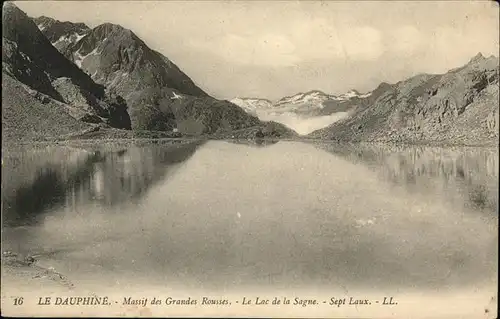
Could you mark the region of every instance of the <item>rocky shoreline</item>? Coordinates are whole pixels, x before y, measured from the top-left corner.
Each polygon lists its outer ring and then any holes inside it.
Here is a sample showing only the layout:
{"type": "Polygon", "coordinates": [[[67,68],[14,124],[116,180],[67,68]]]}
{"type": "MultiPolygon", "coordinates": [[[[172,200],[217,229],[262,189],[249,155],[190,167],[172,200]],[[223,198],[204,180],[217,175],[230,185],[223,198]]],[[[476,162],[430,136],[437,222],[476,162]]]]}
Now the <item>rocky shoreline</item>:
{"type": "Polygon", "coordinates": [[[44,267],[38,264],[38,255],[25,255],[7,250],[2,253],[1,263],[2,267],[2,281],[7,282],[16,282],[22,285],[31,285],[36,281],[44,285],[55,285],[60,288],[68,290],[74,289],[74,284],[64,275],[58,272],[52,267],[44,267]]]}

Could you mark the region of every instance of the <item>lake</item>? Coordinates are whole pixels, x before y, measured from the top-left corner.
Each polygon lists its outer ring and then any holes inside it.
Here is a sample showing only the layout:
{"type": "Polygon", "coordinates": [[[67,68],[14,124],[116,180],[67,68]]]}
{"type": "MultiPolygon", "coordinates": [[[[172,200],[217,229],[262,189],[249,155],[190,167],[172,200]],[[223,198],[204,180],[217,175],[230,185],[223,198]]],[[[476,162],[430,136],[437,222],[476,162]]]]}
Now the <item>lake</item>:
{"type": "MultiPolygon", "coordinates": [[[[375,145],[344,145],[328,143],[283,141],[259,145],[254,143],[225,141],[157,141],[150,143],[37,145],[4,149],[2,153],[2,250],[35,257],[38,266],[64,274],[74,285],[71,289],[93,291],[140,291],[144,288],[176,292],[178,296],[211,292],[220,295],[273,294],[296,296],[337,294],[394,295],[407,300],[408,311],[425,301],[428,312],[448,314],[463,307],[482,318],[492,298],[496,301],[498,245],[498,149],[457,147],[451,148],[375,145]]],[[[12,286],[5,285],[2,290],[21,289],[22,285],[12,280],[12,286]]]]}

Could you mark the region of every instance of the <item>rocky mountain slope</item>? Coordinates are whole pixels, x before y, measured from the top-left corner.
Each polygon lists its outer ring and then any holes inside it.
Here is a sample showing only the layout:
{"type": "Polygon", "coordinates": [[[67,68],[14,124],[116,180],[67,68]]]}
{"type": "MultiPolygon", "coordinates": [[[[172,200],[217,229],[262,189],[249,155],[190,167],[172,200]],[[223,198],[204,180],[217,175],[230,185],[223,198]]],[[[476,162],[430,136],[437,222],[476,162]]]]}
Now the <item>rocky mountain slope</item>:
{"type": "Polygon", "coordinates": [[[451,70],[445,74],[432,75],[428,74],[421,74],[392,85],[384,83],[365,102],[366,107],[358,109],[351,117],[333,124],[326,128],[313,132],[309,137],[347,141],[389,141],[412,142],[432,142],[469,144],[498,143],[499,115],[499,61],[497,57],[485,57],[479,54],[462,67],[451,70]]]}
{"type": "MultiPolygon", "coordinates": [[[[82,133],[92,130],[92,125],[76,119],[75,116],[70,115],[67,105],[35,90],[15,79],[2,71],[2,143],[23,140],[30,141],[39,140],[42,138],[58,138],[70,135],[76,133],[82,133]]],[[[78,112],[77,108],[74,112],[78,112]]]]}
{"type": "Polygon", "coordinates": [[[53,46],[60,51],[65,51],[69,45],[73,44],[77,42],[87,34],[91,29],[86,25],[82,23],[74,23],[66,21],[62,22],[46,16],[41,16],[33,20],[37,26],[49,40],[53,46]]]}
{"type": "MultiPolygon", "coordinates": [[[[29,93],[22,92],[22,95],[29,94],[36,100],[30,98],[31,104],[38,103],[37,108],[41,108],[40,104],[54,103],[58,105],[58,110],[78,120],[95,124],[99,123],[119,128],[130,129],[130,120],[124,101],[112,91],[106,90],[104,86],[97,84],[87,75],[62,55],[39,30],[32,20],[23,12],[11,3],[5,3],[2,15],[2,70],[3,78],[8,78],[8,84],[14,79],[29,87],[29,93]]],[[[25,106],[12,106],[10,114],[13,118],[2,116],[2,124],[10,125],[9,121],[16,123],[15,117],[22,117],[27,114],[20,114],[25,106]]],[[[20,98],[14,95],[13,86],[2,83],[6,97],[12,104],[20,98]]]]}
{"type": "Polygon", "coordinates": [[[151,49],[131,31],[120,26],[109,23],[105,23],[91,30],[79,41],[70,46],[62,53],[93,78],[97,82],[109,88],[114,88],[128,100],[135,92],[150,88],[160,88],[167,87],[176,90],[181,93],[195,96],[204,97],[208,96],[205,92],[194,84],[192,80],[167,58],[158,52],[151,49]]]}
{"type": "MultiPolygon", "coordinates": [[[[133,130],[177,131],[182,134],[193,135],[231,134],[232,131],[253,127],[266,127],[266,123],[261,122],[257,117],[248,114],[229,101],[219,100],[211,97],[200,88],[170,60],[160,53],[150,48],[133,32],[118,25],[106,23],[89,30],[84,29],[79,23],[69,27],[67,23],[55,22],[44,17],[34,19],[43,33],[53,41],[57,39],[71,39],[67,45],[58,48],[67,58],[89,75],[96,82],[124,97],[127,104],[133,130]]],[[[280,133],[291,136],[295,134],[292,130],[281,127],[280,133]]]]}

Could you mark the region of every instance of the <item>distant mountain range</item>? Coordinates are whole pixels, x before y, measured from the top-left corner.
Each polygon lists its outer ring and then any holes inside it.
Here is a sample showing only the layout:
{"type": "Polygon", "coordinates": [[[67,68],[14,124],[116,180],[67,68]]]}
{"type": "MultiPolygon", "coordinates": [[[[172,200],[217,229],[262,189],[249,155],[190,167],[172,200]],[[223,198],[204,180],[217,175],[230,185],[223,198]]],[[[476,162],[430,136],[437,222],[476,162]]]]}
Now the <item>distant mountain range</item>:
{"type": "MultiPolygon", "coordinates": [[[[118,25],[106,23],[92,29],[82,23],[63,22],[47,17],[30,18],[13,4],[7,1],[3,6],[2,75],[10,85],[3,85],[2,109],[9,109],[2,118],[5,133],[12,138],[33,139],[40,125],[28,109],[39,110],[41,116],[60,124],[67,115],[77,121],[76,127],[84,131],[64,132],[76,135],[84,132],[110,128],[138,131],[161,131],[184,135],[204,135],[217,137],[232,136],[237,132],[246,136],[261,130],[264,135],[281,136],[295,136],[295,132],[278,123],[263,122],[228,101],[212,98],[200,88],[171,61],[160,53],[151,49],[131,31],[118,25]],[[30,100],[30,107],[25,110],[19,99],[30,100]],[[57,118],[51,113],[57,104],[57,118]]],[[[48,138],[59,137],[61,124],[49,129],[42,129],[40,134],[48,138]]]]}
{"type": "Polygon", "coordinates": [[[338,95],[327,94],[318,90],[315,90],[304,93],[299,93],[292,96],[284,97],[276,101],[271,101],[266,99],[250,98],[235,98],[230,101],[239,106],[248,113],[256,116],[263,120],[273,120],[285,124],[299,133],[303,135],[310,133],[315,130],[325,127],[354,113],[356,109],[362,105],[363,100],[371,96],[372,92],[362,94],[354,90],[338,95]]]}
{"type": "Polygon", "coordinates": [[[300,114],[312,116],[325,115],[329,115],[336,112],[344,112],[355,106],[357,101],[370,96],[371,92],[361,94],[355,90],[337,96],[325,93],[318,90],[315,90],[304,93],[299,93],[291,96],[284,97],[274,102],[267,99],[249,98],[235,98],[230,101],[241,107],[245,110],[250,113],[260,110],[291,111],[300,114]]]}
{"type": "Polygon", "coordinates": [[[354,90],[340,95],[327,94],[317,90],[286,97],[274,102],[269,100],[252,98],[236,98],[231,101],[249,113],[257,115],[261,119],[272,119],[290,126],[300,133],[312,138],[345,141],[389,141],[419,143],[425,142],[471,144],[498,144],[499,114],[499,58],[492,56],[487,58],[479,53],[465,65],[443,74],[420,74],[395,84],[381,83],[375,90],[362,94],[354,90]]]}

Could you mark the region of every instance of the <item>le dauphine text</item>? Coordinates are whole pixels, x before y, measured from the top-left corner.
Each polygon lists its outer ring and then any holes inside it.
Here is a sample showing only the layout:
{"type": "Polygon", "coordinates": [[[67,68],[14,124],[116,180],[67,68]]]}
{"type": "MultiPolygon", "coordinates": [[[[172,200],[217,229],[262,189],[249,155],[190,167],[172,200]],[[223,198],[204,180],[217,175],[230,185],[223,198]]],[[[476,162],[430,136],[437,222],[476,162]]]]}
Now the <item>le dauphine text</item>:
{"type": "MultiPolygon", "coordinates": [[[[217,298],[204,296],[195,298],[190,297],[184,298],[176,298],[168,296],[164,297],[135,297],[127,296],[117,300],[113,300],[109,297],[89,296],[53,296],[49,297],[39,297],[36,304],[40,306],[108,306],[114,305],[129,306],[140,306],[144,307],[149,306],[230,306],[234,305],[249,306],[297,306],[302,307],[313,306],[332,306],[336,307],[349,306],[368,306],[372,305],[389,306],[394,306],[398,304],[395,298],[391,296],[385,296],[378,299],[369,299],[352,296],[336,297],[331,297],[327,299],[302,298],[298,297],[273,297],[269,298],[261,297],[242,297],[238,299],[231,300],[226,298],[217,298]]],[[[14,304],[20,305],[19,300],[23,298],[15,298],[14,304]]]]}

